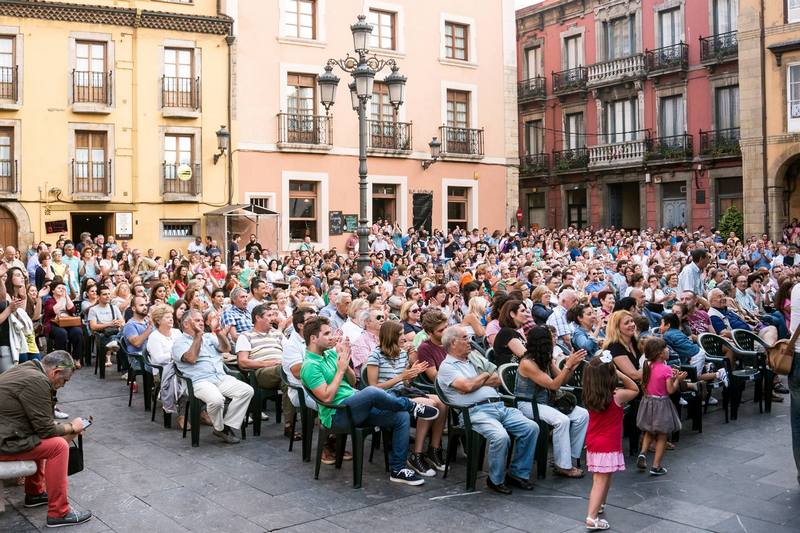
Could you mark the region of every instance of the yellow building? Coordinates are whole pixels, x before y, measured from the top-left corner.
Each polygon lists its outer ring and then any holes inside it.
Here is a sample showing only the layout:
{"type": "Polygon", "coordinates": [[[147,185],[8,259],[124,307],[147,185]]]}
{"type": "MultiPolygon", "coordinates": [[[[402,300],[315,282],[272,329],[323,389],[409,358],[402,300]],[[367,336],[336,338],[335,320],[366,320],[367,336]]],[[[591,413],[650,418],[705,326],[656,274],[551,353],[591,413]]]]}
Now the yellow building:
{"type": "Polygon", "coordinates": [[[741,137],[743,169],[745,236],[768,233],[771,238],[779,237],[787,223],[800,218],[800,0],[739,0],[739,71],[752,74],[740,78],[741,137]]]}
{"type": "Polygon", "coordinates": [[[130,239],[132,246],[156,248],[161,254],[171,247],[185,247],[193,236],[205,234],[203,214],[228,204],[231,196],[229,152],[216,159],[220,126],[230,132],[229,93],[232,19],[217,12],[218,0],[76,0],[59,2],[14,0],[0,0],[0,244],[24,247],[42,239],[53,244],[61,232],[74,240],[84,231],[130,239]]]}

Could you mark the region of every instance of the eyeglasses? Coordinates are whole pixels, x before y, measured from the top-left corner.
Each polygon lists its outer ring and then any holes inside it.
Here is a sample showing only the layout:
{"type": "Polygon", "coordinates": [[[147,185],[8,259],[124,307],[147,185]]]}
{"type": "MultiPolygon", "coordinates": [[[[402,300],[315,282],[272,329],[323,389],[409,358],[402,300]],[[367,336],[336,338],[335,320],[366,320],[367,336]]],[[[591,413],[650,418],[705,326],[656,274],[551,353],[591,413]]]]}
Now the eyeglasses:
{"type": "Polygon", "coordinates": [[[385,316],[383,315],[376,315],[375,318],[376,321],[381,321],[385,320],[385,316]]]}

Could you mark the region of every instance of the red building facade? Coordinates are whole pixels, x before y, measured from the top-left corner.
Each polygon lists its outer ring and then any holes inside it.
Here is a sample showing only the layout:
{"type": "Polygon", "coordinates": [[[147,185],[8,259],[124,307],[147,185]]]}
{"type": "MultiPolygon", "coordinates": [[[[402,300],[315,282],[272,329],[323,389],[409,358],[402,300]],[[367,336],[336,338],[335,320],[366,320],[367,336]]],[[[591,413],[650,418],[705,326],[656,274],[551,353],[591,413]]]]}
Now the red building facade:
{"type": "Polygon", "coordinates": [[[742,175],[739,122],[737,22],[738,0],[550,0],[517,11],[518,93],[520,136],[520,202],[524,222],[545,227],[588,226],[639,228],[716,226],[720,217],[731,204],[742,208],[742,175]]]}

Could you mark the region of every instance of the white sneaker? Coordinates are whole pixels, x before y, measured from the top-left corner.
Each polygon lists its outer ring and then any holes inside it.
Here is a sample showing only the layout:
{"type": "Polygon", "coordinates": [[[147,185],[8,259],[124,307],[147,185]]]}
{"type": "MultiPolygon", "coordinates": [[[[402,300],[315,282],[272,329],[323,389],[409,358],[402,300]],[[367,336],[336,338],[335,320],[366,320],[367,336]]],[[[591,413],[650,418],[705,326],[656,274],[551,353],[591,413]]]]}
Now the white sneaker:
{"type": "Polygon", "coordinates": [[[716,405],[719,403],[717,399],[715,397],[711,396],[708,400],[708,405],[716,405]]]}
{"type": "Polygon", "coordinates": [[[110,350],[117,350],[119,349],[119,345],[118,341],[114,340],[112,340],[106,344],[106,348],[110,350]]]}
{"type": "Polygon", "coordinates": [[[55,409],[54,407],[54,417],[61,420],[68,419],[69,415],[68,414],[61,411],[56,407],[55,409]]]}
{"type": "Polygon", "coordinates": [[[726,369],[722,368],[717,371],[716,376],[717,380],[721,381],[725,386],[725,387],[729,387],[729,382],[727,373],[726,369]]]}
{"type": "Polygon", "coordinates": [[[684,398],[680,398],[679,401],[679,405],[682,406],[687,406],[688,404],[688,403],[684,398]]]}

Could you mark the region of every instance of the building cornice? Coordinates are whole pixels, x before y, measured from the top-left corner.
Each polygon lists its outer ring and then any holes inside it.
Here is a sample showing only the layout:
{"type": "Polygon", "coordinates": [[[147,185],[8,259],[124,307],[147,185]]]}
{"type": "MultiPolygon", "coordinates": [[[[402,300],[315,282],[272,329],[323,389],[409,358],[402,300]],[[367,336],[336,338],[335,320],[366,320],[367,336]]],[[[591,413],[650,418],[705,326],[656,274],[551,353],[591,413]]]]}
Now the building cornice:
{"type": "Polygon", "coordinates": [[[766,47],[772,52],[775,57],[777,66],[780,67],[782,64],[782,56],[784,53],[796,51],[800,50],[800,39],[791,41],[773,44],[766,47]]]}
{"type": "Polygon", "coordinates": [[[232,27],[233,20],[225,15],[211,16],[172,13],[105,6],[72,4],[63,2],[50,2],[39,0],[0,0],[0,16],[23,18],[30,18],[71,22],[136,27],[182,32],[228,35],[232,27]]]}

